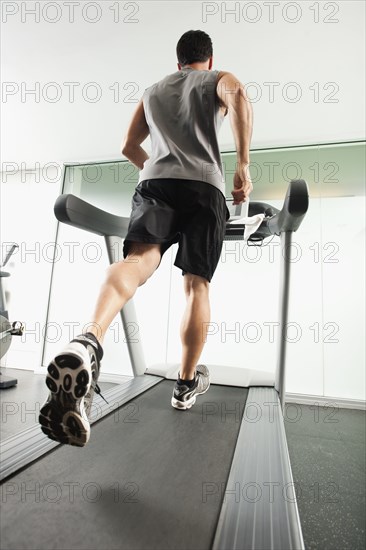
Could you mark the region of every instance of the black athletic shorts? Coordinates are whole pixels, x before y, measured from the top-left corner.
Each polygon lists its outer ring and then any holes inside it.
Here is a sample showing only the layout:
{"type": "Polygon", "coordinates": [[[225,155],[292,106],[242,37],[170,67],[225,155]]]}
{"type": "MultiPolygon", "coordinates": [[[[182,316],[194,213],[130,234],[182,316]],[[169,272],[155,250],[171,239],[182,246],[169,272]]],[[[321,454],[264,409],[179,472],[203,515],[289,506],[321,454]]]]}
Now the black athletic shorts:
{"type": "Polygon", "coordinates": [[[132,202],[132,209],[129,226],[123,249],[124,257],[128,255],[132,242],[140,242],[161,244],[161,254],[163,255],[173,243],[179,243],[179,247],[174,264],[185,273],[191,273],[202,277],[210,281],[218,264],[225,232],[226,222],[229,218],[229,214],[224,197],[220,191],[212,185],[201,181],[177,179],[152,179],[143,181],[136,187],[132,202]]]}

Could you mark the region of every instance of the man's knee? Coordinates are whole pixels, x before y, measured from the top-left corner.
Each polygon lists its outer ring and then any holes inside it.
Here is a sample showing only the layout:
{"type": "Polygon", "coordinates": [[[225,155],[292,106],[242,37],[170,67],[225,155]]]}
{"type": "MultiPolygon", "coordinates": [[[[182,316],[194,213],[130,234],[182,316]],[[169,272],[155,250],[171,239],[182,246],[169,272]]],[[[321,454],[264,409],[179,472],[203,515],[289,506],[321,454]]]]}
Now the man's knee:
{"type": "Polygon", "coordinates": [[[121,262],[114,263],[109,266],[106,273],[106,283],[115,289],[115,291],[129,299],[133,296],[136,289],[136,285],[131,277],[126,277],[124,271],[124,261],[119,261],[121,262]]]}
{"type": "Polygon", "coordinates": [[[157,244],[153,244],[132,242],[128,254],[124,261],[126,263],[131,263],[132,265],[136,264],[136,269],[139,274],[139,287],[147,281],[147,280],[155,271],[159,267],[161,260],[161,245],[157,244]]]}

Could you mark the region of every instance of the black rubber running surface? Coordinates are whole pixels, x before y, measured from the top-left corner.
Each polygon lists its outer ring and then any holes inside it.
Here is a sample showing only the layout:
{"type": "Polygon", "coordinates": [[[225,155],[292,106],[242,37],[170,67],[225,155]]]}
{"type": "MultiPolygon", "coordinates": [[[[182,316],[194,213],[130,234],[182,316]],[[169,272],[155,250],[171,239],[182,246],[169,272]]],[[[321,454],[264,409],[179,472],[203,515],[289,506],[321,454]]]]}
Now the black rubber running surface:
{"type": "Polygon", "coordinates": [[[211,545],[246,399],[247,389],[212,385],[206,394],[197,398],[197,402],[190,411],[177,411],[171,407],[170,402],[174,382],[164,381],[92,427],[90,443],[82,449],[64,445],[2,484],[1,549],[29,549],[48,550],[52,549],[125,550],[207,550],[211,545]]]}

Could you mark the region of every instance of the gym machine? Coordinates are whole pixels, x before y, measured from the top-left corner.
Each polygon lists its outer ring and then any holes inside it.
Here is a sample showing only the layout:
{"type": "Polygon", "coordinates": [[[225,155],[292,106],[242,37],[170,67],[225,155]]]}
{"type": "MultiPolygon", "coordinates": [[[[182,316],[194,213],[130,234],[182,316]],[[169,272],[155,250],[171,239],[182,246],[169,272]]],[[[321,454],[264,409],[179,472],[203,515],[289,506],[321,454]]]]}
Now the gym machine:
{"type": "MultiPolygon", "coordinates": [[[[2,270],[8,262],[13,254],[19,247],[17,244],[13,244],[10,248],[3,263],[0,267],[0,359],[6,354],[11,344],[13,336],[21,336],[24,331],[24,325],[20,322],[16,321],[11,323],[9,320],[9,315],[7,310],[5,293],[3,287],[2,280],[5,278],[10,277],[10,273],[2,270]]],[[[0,372],[0,389],[4,389],[12,387],[17,384],[17,379],[6,376],[0,372]]]]}

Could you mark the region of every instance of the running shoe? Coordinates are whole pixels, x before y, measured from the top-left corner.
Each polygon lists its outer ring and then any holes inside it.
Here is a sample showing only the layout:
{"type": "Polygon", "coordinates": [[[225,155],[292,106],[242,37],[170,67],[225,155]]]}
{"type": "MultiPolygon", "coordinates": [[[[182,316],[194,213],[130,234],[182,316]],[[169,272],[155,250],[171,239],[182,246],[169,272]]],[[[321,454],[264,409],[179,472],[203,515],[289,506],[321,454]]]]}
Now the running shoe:
{"type": "Polygon", "coordinates": [[[51,393],[40,411],[39,420],[42,431],[51,439],[67,445],[84,446],[90,439],[90,427],[89,418],[94,392],[100,393],[100,389],[97,384],[100,368],[100,362],[97,356],[97,346],[95,342],[83,334],[70,342],[61,354],[57,355],[49,365],[47,371],[46,384],[51,393]]]}
{"type": "Polygon", "coordinates": [[[191,408],[195,404],[197,395],[204,394],[208,390],[210,385],[208,368],[204,365],[198,365],[196,369],[195,380],[193,387],[189,387],[186,385],[176,383],[173,392],[171,403],[174,408],[181,410],[186,410],[191,408]]]}

